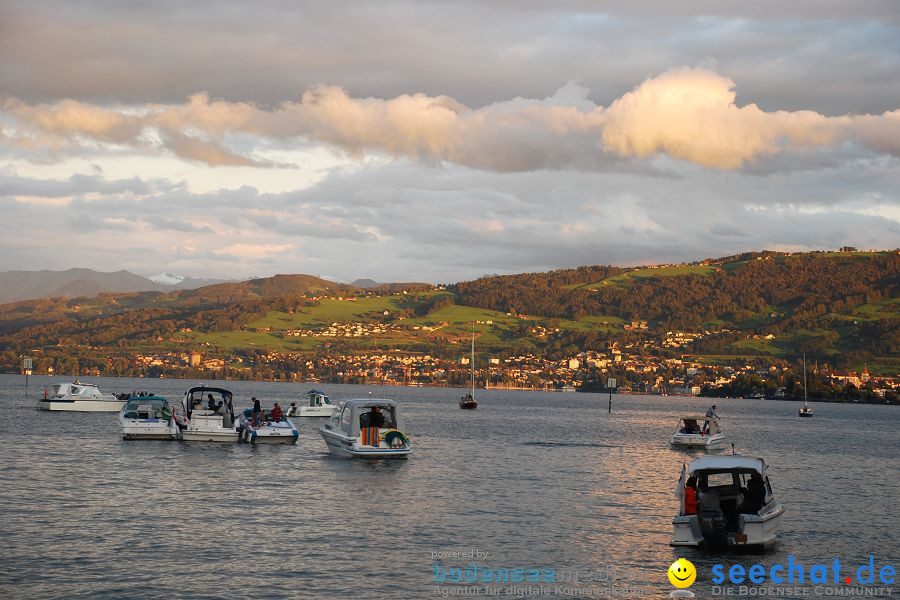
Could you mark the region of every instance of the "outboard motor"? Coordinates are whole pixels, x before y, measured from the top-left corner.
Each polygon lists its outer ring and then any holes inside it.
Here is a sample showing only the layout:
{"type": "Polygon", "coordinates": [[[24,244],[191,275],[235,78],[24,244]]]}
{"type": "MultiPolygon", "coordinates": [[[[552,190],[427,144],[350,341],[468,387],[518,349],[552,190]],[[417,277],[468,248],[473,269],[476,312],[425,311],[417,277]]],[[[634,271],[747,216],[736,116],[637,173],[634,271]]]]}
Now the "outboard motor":
{"type": "Polygon", "coordinates": [[[728,543],[726,525],[727,523],[723,512],[718,509],[702,509],[698,516],[701,533],[703,537],[706,549],[709,551],[723,551],[727,549],[728,543]]]}

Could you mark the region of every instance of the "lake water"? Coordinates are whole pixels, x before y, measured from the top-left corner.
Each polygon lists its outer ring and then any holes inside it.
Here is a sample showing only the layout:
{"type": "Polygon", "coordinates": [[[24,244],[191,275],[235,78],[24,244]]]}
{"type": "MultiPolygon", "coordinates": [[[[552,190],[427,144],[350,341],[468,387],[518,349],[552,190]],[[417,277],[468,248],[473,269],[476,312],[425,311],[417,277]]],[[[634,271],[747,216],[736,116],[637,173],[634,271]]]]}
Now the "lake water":
{"type": "MultiPolygon", "coordinates": [[[[491,390],[478,392],[478,411],[460,411],[455,404],[462,390],[314,384],[336,400],[371,395],[399,400],[415,452],[408,461],[362,462],[330,457],[316,428],[320,419],[295,419],[302,432],[297,446],[258,446],[121,440],[113,413],[48,413],[35,410],[42,388],[65,379],[32,377],[30,397],[25,397],[22,376],[0,376],[0,484],[0,589],[4,597],[197,598],[235,597],[426,598],[464,589],[433,581],[436,568],[532,568],[579,575],[560,592],[500,588],[498,597],[573,596],[577,589],[601,590],[610,570],[639,581],[650,597],[669,597],[668,566],[682,555],[697,565],[698,579],[691,589],[700,597],[711,597],[710,570],[714,564],[772,565],[794,561],[859,566],[873,554],[876,564],[900,565],[896,530],[900,515],[900,408],[889,406],[817,404],[814,419],[797,419],[795,403],[716,399],[724,430],[741,453],[765,457],[776,496],[786,507],[778,546],[762,556],[712,556],[668,546],[678,501],[673,492],[683,463],[693,455],[670,449],[668,442],[679,414],[706,410],[710,399],[615,395],[610,416],[605,395],[491,390]],[[483,552],[480,558],[433,558],[434,552],[483,552]]],[[[308,384],[228,382],[237,406],[249,406],[250,395],[285,406],[314,386],[308,384]]],[[[93,379],[106,392],[149,390],[177,400],[195,382],[178,380],[93,379]]]]}

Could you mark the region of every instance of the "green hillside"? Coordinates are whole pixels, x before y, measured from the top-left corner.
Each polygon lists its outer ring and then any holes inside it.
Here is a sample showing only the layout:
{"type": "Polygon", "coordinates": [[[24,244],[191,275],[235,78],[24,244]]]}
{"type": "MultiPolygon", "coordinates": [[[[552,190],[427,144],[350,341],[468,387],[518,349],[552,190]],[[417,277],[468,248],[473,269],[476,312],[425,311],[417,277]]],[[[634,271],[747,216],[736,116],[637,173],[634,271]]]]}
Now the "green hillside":
{"type": "Polygon", "coordinates": [[[361,289],[304,275],[282,275],[245,282],[220,284],[188,291],[103,294],[94,298],[35,300],[0,306],[0,350],[9,362],[23,352],[41,349],[82,354],[110,349],[120,352],[203,347],[218,352],[342,353],[399,350],[455,355],[469,340],[474,320],[479,350],[502,355],[529,353],[561,357],[585,350],[606,348],[611,342],[637,344],[653,355],[746,358],[794,358],[804,352],[852,366],[865,362],[878,371],[896,369],[900,336],[900,257],[895,251],[856,253],[754,253],[684,265],[645,266],[628,269],[601,266],[484,278],[437,289],[420,283],[361,289]],[[691,333],[690,342],[673,340],[674,332],[691,333]]]}

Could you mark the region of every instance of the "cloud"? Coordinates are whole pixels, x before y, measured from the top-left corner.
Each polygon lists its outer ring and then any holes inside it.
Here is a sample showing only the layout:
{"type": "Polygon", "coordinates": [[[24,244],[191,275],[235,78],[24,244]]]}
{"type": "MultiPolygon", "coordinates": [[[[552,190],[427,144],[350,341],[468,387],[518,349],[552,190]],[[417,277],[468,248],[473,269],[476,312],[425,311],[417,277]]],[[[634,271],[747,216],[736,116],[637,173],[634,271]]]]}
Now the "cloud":
{"type": "Polygon", "coordinates": [[[3,112],[17,124],[11,138],[56,137],[70,142],[85,138],[92,142],[130,145],[144,149],[157,144],[182,158],[212,165],[263,166],[262,162],[228,149],[228,136],[245,135],[264,141],[314,141],[357,156],[372,152],[430,163],[448,162],[480,169],[505,172],[551,169],[601,170],[622,159],[651,157],[660,154],[718,169],[735,169],[762,157],[811,149],[829,149],[843,143],[855,143],[872,152],[900,157],[900,109],[880,115],[825,116],[810,110],[765,112],[755,104],[737,105],[734,81],[705,69],[678,68],[649,79],[603,108],[588,100],[588,90],[571,83],[544,100],[516,98],[472,110],[451,97],[407,94],[388,99],[351,97],[344,89],[320,85],[305,93],[299,101],[283,103],[271,109],[244,102],[230,102],[195,93],[184,105],[145,105],[138,107],[101,107],[68,100],[53,104],[30,105],[11,98],[3,104],[3,112]]]}
{"type": "Polygon", "coordinates": [[[852,118],[829,118],[811,111],[766,113],[753,104],[739,107],[735,102],[734,82],[709,71],[700,69],[675,69],[647,81],[614,102],[606,112],[607,124],[602,134],[607,148],[626,156],[646,157],[661,152],[674,157],[709,166],[726,169],[736,168],[761,155],[775,154],[790,148],[830,147],[847,136],[843,130],[852,118]]]}
{"type": "Polygon", "coordinates": [[[105,270],[128,269],[147,274],[159,272],[161,263],[171,272],[229,278],[289,272],[333,275],[347,282],[363,276],[379,280],[457,281],[489,273],[509,273],[608,263],[624,265],[699,259],[767,248],[825,249],[849,245],[864,248],[890,248],[899,240],[900,173],[874,158],[819,171],[775,172],[764,177],[736,172],[714,171],[688,165],[685,169],[703,171],[704,177],[650,178],[628,173],[573,171],[562,177],[551,171],[500,173],[448,165],[426,169],[410,160],[368,165],[353,171],[336,171],[309,188],[281,193],[262,193],[251,187],[196,194],[180,186],[140,180],[92,181],[87,177],[57,182],[6,175],[0,200],[6,233],[0,241],[0,270],[23,268],[66,268],[76,263],[105,270]],[[66,205],[16,201],[15,193],[45,188],[51,197],[73,197],[66,205]],[[134,250],[135,240],[152,241],[149,249],[134,250]],[[65,230],[64,237],[46,234],[65,230]]]}

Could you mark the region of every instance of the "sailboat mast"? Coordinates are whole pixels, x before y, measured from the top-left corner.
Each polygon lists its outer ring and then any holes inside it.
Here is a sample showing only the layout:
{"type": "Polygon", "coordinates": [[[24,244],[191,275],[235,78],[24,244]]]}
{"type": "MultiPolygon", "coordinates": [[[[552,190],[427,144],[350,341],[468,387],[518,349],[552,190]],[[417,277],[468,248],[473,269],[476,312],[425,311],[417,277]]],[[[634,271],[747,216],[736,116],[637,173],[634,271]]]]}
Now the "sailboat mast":
{"type": "Polygon", "coordinates": [[[808,405],[807,386],[806,362],[805,357],[805,352],[803,355],[803,363],[804,385],[804,406],[808,405]]]}
{"type": "Polygon", "coordinates": [[[475,321],[473,320],[472,336],[471,345],[471,356],[470,360],[471,364],[471,396],[474,401],[475,387],[475,373],[474,354],[475,332],[475,321]]]}

